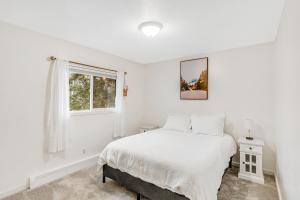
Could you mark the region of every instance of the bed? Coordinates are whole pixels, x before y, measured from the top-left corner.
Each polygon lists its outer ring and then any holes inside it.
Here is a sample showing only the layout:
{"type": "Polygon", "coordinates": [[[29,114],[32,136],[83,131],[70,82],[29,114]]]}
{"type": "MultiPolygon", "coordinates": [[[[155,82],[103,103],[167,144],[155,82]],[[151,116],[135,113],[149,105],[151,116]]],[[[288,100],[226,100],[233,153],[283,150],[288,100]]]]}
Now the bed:
{"type": "Polygon", "coordinates": [[[137,193],[137,200],[141,195],[153,200],[217,200],[217,195],[225,169],[227,168],[232,157],[236,152],[236,144],[233,138],[227,134],[220,136],[213,136],[160,129],[123,138],[115,141],[107,145],[99,157],[98,164],[103,168],[103,182],[105,182],[105,177],[111,178],[127,188],[137,193]]]}

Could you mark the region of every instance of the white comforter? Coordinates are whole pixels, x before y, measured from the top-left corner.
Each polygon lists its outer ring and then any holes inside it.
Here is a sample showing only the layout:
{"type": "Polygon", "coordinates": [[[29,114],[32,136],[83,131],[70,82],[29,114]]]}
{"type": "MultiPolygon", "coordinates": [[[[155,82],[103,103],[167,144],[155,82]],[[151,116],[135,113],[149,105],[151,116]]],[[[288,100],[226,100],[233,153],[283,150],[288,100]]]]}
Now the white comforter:
{"type": "Polygon", "coordinates": [[[107,145],[101,154],[98,163],[101,166],[107,164],[112,167],[148,182],[152,183],[158,186],[183,195],[192,200],[217,200],[217,194],[222,178],[224,171],[227,167],[231,156],[236,153],[236,145],[232,137],[226,134],[222,137],[180,132],[160,129],[144,133],[117,140],[107,145]]]}

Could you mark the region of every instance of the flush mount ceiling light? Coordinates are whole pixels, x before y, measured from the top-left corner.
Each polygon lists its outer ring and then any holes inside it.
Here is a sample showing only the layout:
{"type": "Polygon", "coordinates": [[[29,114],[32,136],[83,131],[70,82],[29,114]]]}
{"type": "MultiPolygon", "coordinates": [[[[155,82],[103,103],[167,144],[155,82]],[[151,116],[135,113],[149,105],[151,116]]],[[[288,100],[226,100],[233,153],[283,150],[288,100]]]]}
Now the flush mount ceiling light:
{"type": "Polygon", "coordinates": [[[163,27],[163,25],[161,23],[153,21],[147,21],[149,22],[145,22],[139,25],[139,30],[140,30],[148,37],[153,37],[157,35],[161,30],[163,27]]]}

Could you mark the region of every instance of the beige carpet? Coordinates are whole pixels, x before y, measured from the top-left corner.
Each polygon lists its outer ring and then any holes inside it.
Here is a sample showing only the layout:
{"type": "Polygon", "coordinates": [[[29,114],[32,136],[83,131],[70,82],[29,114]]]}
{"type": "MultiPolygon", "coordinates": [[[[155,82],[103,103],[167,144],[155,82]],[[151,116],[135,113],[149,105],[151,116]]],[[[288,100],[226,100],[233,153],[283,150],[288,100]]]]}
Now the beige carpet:
{"type": "MultiPolygon", "coordinates": [[[[4,199],[7,200],[136,200],[136,195],[119,186],[117,183],[111,180],[107,179],[107,183],[102,184],[99,173],[98,176],[94,167],[89,169],[83,170],[70,175],[56,181],[33,190],[30,190],[22,192],[4,199]]],[[[221,189],[218,195],[218,200],[278,200],[277,190],[275,184],[274,177],[268,176],[265,177],[265,184],[261,185],[248,182],[237,178],[237,167],[232,169],[228,170],[223,178],[221,189]]]]}

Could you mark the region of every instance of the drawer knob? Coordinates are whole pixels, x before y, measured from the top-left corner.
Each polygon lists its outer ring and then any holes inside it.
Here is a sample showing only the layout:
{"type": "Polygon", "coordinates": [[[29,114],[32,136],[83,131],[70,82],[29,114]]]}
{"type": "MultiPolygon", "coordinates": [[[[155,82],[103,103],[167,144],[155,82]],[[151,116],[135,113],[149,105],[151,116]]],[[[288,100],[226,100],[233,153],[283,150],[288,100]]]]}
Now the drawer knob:
{"type": "Polygon", "coordinates": [[[249,147],[250,150],[252,150],[252,147],[249,147]]]}

